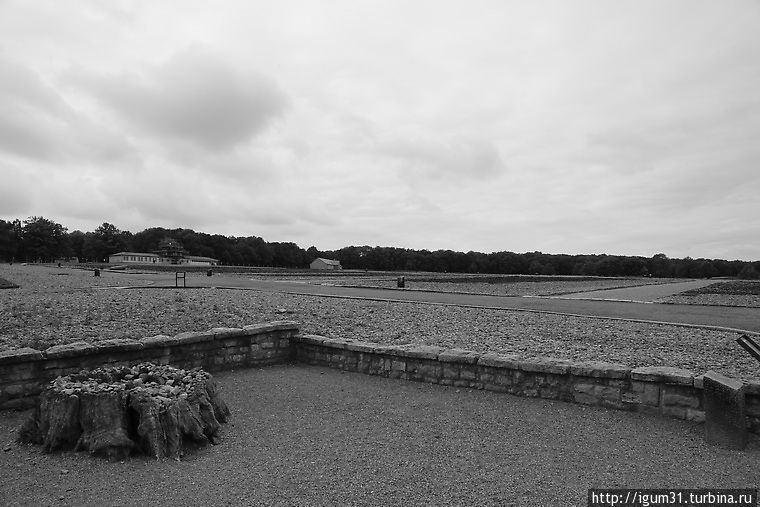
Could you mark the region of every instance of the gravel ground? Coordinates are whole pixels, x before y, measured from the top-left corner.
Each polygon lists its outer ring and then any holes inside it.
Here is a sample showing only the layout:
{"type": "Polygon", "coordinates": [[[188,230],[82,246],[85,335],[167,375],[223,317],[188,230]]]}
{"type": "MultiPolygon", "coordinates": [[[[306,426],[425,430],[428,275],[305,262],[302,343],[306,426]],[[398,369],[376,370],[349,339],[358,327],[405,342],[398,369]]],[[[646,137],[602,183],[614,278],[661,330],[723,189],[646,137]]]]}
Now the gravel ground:
{"type": "Polygon", "coordinates": [[[659,302],[678,304],[693,304],[723,306],[760,307],[760,280],[732,280],[728,281],[720,281],[699,289],[686,291],[680,294],[659,300],[659,302]]]}
{"type": "Polygon", "coordinates": [[[0,275],[19,284],[22,288],[3,290],[0,294],[0,350],[28,346],[43,350],[52,345],[83,340],[90,342],[113,338],[132,338],[220,327],[233,327],[274,320],[292,320],[298,322],[303,333],[389,344],[424,344],[517,354],[527,357],[544,356],[575,360],[596,360],[626,364],[631,367],[662,365],[686,368],[700,374],[711,369],[735,378],[760,380],[757,362],[735,343],[736,333],[673,326],[503,310],[492,310],[411,303],[395,303],[280,294],[248,290],[200,289],[119,289],[90,287],[142,285],[156,280],[154,276],[105,273],[97,279],[88,271],[14,265],[1,267],[0,275]]]}
{"type": "Polygon", "coordinates": [[[82,453],[42,454],[39,447],[13,443],[15,432],[28,413],[0,412],[0,470],[0,502],[4,505],[150,506],[221,505],[417,505],[586,506],[587,488],[696,488],[700,487],[755,488],[760,481],[760,441],[753,435],[745,452],[728,451],[706,445],[701,424],[558,402],[381,378],[299,365],[227,372],[218,376],[222,394],[233,411],[232,423],[225,426],[223,444],[190,452],[182,462],[161,462],[139,457],[113,463],[82,453]]]}
{"type": "Polygon", "coordinates": [[[679,304],[705,305],[722,306],[732,306],[760,308],[760,296],[754,295],[736,295],[714,294],[709,294],[687,295],[682,294],[659,299],[658,302],[662,303],[679,304]]]}
{"type": "MultiPolygon", "coordinates": [[[[512,281],[505,277],[503,282],[472,282],[473,276],[462,277],[460,281],[443,281],[417,280],[415,276],[406,276],[405,281],[405,287],[409,289],[498,295],[505,296],[542,296],[557,295],[606,289],[620,288],[653,284],[670,283],[673,279],[652,279],[638,278],[632,279],[610,278],[591,280],[575,280],[571,278],[565,281],[540,281],[540,278],[533,278],[529,281],[512,281]]],[[[328,277],[320,278],[321,282],[343,286],[353,286],[391,288],[397,287],[397,277],[349,277],[343,276],[334,278],[328,277]]],[[[499,280],[499,276],[486,278],[499,280]]],[[[448,278],[457,279],[449,274],[448,278]]]]}

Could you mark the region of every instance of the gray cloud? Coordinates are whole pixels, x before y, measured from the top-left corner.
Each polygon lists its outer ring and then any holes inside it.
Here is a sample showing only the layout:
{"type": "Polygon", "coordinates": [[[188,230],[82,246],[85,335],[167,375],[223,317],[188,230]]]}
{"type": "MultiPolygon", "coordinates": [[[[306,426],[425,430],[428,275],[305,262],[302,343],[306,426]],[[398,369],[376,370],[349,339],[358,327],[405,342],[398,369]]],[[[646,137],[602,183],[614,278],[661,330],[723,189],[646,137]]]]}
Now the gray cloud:
{"type": "Polygon", "coordinates": [[[427,136],[415,138],[411,137],[397,138],[380,143],[380,153],[401,160],[406,175],[440,178],[454,177],[468,179],[480,179],[493,177],[503,173],[505,167],[496,146],[491,142],[482,138],[459,136],[427,136]]]}
{"type": "Polygon", "coordinates": [[[65,128],[68,117],[65,106],[55,92],[42,81],[40,77],[24,66],[0,53],[0,130],[0,148],[26,157],[48,159],[56,154],[56,140],[65,128]]]}
{"type": "Polygon", "coordinates": [[[177,53],[161,66],[144,68],[142,72],[108,77],[99,77],[78,71],[69,76],[71,81],[83,85],[87,90],[121,115],[136,125],[164,135],[213,149],[225,149],[245,142],[268,126],[274,118],[283,113],[288,103],[286,96],[271,80],[263,76],[246,72],[228,63],[205,48],[196,45],[177,53]]]}
{"type": "Polygon", "coordinates": [[[0,135],[0,150],[32,159],[60,163],[75,162],[78,166],[85,162],[113,162],[127,159],[134,161],[130,146],[123,138],[102,125],[95,123],[82,113],[71,107],[56,88],[30,69],[19,62],[9,58],[0,52],[0,135]]]}

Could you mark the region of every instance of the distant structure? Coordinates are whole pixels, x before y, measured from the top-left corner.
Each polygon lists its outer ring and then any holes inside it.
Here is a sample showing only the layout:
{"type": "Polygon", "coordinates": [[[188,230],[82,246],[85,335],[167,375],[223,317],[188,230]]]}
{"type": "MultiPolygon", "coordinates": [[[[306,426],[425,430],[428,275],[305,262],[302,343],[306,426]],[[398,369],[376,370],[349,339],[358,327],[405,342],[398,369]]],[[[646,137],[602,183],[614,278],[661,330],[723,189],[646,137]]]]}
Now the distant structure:
{"type": "Polygon", "coordinates": [[[213,258],[200,256],[185,256],[181,258],[171,257],[166,257],[153,253],[125,252],[119,252],[109,256],[109,263],[116,264],[175,264],[198,265],[217,266],[219,261],[213,258]]]}
{"type": "Polygon", "coordinates": [[[219,260],[209,257],[187,255],[188,253],[179,242],[171,238],[166,238],[160,242],[157,250],[152,253],[128,252],[119,252],[109,256],[109,263],[162,264],[176,264],[199,265],[214,266],[218,265],[219,260]]]}
{"type": "Polygon", "coordinates": [[[188,253],[183,247],[180,242],[169,237],[167,237],[159,242],[158,249],[153,252],[163,258],[169,259],[172,264],[181,264],[183,260],[188,253]]]}
{"type": "Polygon", "coordinates": [[[316,270],[341,270],[342,268],[340,261],[328,259],[321,258],[317,258],[310,264],[310,268],[316,270]]]}

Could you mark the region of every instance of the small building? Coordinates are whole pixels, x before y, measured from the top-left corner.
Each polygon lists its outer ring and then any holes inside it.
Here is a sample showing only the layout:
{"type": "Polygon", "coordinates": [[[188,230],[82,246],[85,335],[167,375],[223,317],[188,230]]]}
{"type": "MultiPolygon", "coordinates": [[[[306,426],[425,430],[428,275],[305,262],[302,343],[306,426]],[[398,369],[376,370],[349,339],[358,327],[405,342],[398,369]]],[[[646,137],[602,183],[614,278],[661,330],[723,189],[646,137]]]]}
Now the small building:
{"type": "Polygon", "coordinates": [[[174,257],[169,257],[154,253],[124,252],[120,252],[109,256],[109,263],[122,264],[182,264],[193,265],[214,266],[218,265],[218,260],[213,258],[200,256],[185,256],[180,258],[174,257]]]}
{"type": "Polygon", "coordinates": [[[214,266],[218,265],[218,260],[213,258],[200,256],[191,256],[189,255],[184,257],[184,261],[189,265],[197,265],[214,266]]]}
{"type": "Polygon", "coordinates": [[[321,258],[317,258],[310,264],[310,268],[316,270],[341,270],[342,268],[340,261],[328,259],[321,258]]]}

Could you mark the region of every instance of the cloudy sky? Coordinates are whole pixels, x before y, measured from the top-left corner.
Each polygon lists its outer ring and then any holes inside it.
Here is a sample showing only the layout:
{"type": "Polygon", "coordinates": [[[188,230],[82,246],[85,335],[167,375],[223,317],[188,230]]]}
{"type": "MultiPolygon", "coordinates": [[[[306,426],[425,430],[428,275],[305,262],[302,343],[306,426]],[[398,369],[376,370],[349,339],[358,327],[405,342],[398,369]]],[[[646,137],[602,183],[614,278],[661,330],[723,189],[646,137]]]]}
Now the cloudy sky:
{"type": "Polygon", "coordinates": [[[235,0],[215,2],[186,0],[0,0],[0,219],[45,216],[73,230],[91,231],[104,221],[133,232],[156,226],[294,242],[324,250],[363,244],[412,248],[496,251],[684,256],[760,260],[760,0],[559,0],[555,1],[467,0],[235,0]]]}

